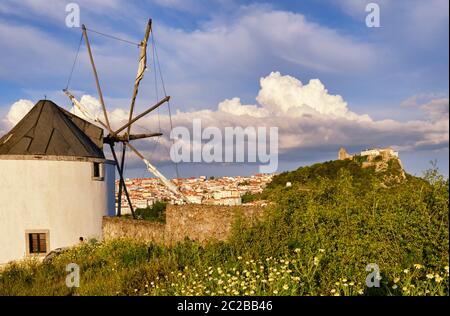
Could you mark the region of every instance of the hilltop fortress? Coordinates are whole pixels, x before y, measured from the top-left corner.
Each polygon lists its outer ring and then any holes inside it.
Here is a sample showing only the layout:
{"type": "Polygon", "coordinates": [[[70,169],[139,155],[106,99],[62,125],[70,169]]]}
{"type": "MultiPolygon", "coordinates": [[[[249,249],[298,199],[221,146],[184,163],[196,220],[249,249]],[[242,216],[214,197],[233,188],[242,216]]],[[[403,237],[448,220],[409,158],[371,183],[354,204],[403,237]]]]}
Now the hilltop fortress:
{"type": "Polygon", "coordinates": [[[392,162],[397,163],[400,173],[400,179],[406,179],[406,175],[403,169],[403,166],[399,157],[399,153],[391,148],[390,147],[384,148],[377,148],[367,149],[362,151],[358,154],[354,154],[352,155],[347,152],[345,148],[341,147],[338,153],[338,160],[344,160],[349,159],[361,163],[361,167],[364,168],[374,167],[376,172],[386,171],[388,167],[392,162]]]}
{"type": "Polygon", "coordinates": [[[355,156],[366,157],[368,162],[376,160],[377,157],[381,157],[383,161],[384,160],[388,160],[391,158],[396,157],[394,158],[399,158],[399,156],[398,152],[389,147],[387,148],[377,148],[367,149],[360,152],[360,154],[356,154],[352,155],[348,154],[348,153],[345,148],[341,147],[338,153],[338,159],[340,160],[349,159],[353,159],[355,156]]]}

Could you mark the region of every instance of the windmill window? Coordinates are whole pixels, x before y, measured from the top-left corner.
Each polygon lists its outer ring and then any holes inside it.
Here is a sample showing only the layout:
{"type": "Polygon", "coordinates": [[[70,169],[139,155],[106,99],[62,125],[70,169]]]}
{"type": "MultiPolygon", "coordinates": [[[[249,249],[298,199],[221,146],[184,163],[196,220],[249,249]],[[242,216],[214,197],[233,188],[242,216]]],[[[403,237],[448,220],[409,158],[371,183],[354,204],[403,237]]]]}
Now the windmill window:
{"type": "Polygon", "coordinates": [[[103,163],[97,162],[93,162],[92,165],[92,178],[93,180],[102,181],[104,180],[104,167],[103,163]]]}
{"type": "Polygon", "coordinates": [[[44,230],[40,231],[32,230],[34,231],[26,231],[26,245],[27,255],[44,255],[48,253],[49,249],[49,232],[48,230],[44,230]]]}

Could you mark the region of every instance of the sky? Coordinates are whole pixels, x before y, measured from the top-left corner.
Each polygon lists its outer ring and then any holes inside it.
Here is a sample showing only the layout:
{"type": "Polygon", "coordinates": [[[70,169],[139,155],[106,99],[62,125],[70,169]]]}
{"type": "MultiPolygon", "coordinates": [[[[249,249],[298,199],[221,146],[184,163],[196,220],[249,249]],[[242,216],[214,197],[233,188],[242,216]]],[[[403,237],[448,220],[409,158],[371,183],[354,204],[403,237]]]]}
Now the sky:
{"type": "MultiPolygon", "coordinates": [[[[0,135],[6,133],[38,100],[46,98],[73,112],[71,102],[60,92],[67,84],[80,40],[81,29],[66,27],[66,4],[77,3],[80,9],[80,19],[88,28],[137,43],[142,40],[147,20],[153,18],[152,39],[148,51],[148,70],[142,80],[136,105],[136,114],[152,105],[164,95],[161,77],[167,94],[171,96],[170,109],[166,104],[133,127],[134,132],[163,132],[163,137],[135,142],[137,148],[168,177],[176,176],[175,164],[170,159],[170,126],[186,126],[191,132],[193,119],[200,119],[204,127],[213,126],[223,130],[227,127],[278,127],[278,172],[337,158],[337,151],[343,145],[351,154],[367,148],[391,146],[398,151],[406,172],[420,176],[435,159],[442,173],[448,177],[449,151],[449,2],[445,0],[381,0],[375,1],[351,0],[255,1],[212,0],[174,0],[102,1],[27,0],[22,1],[2,0],[0,6],[0,135]],[[366,4],[374,2],[380,7],[380,27],[366,27],[366,4]]],[[[139,55],[138,46],[88,32],[110,120],[115,128],[126,122],[139,55]]],[[[85,45],[81,44],[69,88],[84,105],[101,117],[98,96],[85,45]]],[[[258,172],[258,164],[250,163],[179,163],[178,169],[180,177],[199,176],[247,175],[258,172]]],[[[127,152],[126,176],[143,177],[151,176],[137,157],[127,152]]]]}

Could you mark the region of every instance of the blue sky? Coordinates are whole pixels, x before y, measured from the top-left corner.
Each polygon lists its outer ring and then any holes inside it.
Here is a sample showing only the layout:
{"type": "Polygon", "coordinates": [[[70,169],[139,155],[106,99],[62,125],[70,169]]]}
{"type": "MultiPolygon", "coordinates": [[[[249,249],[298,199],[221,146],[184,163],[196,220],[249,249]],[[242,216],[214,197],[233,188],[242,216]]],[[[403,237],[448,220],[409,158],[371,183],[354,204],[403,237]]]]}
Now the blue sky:
{"type": "MultiPolygon", "coordinates": [[[[0,132],[9,129],[8,115],[12,104],[21,99],[34,103],[45,95],[62,106],[70,109],[70,104],[59,91],[65,87],[80,36],[80,30],[65,27],[65,4],[72,2],[80,4],[81,22],[93,29],[135,41],[141,40],[147,19],[151,17],[163,74],[174,112],[179,111],[174,120],[175,124],[188,125],[189,117],[201,117],[213,125],[223,126],[224,121],[248,126],[262,123],[250,113],[237,115],[254,106],[287,116],[292,104],[286,104],[280,98],[297,92],[304,97],[292,100],[293,106],[301,108],[305,99],[312,103],[313,115],[308,119],[302,114],[291,120],[264,119],[264,124],[280,125],[280,170],[291,169],[301,165],[335,158],[340,145],[354,152],[369,147],[393,145],[397,149],[408,172],[418,174],[427,167],[429,160],[437,159],[442,172],[448,176],[448,133],[449,39],[448,0],[417,1],[373,1],[380,5],[381,28],[368,28],[365,23],[367,0],[248,1],[216,0],[92,1],[7,1],[0,2],[0,122],[0,132]],[[299,92],[293,78],[302,82],[305,87],[311,79],[319,79],[325,90],[324,95],[340,95],[344,101],[323,106],[347,108],[330,116],[312,95],[304,95],[315,89],[299,92]],[[218,104],[239,97],[232,110],[222,110],[218,104]],[[273,105],[267,96],[267,90],[281,96],[273,105]],[[260,78],[267,78],[265,88],[261,86],[260,78]],[[269,77],[272,72],[279,72],[280,76],[269,77]]],[[[137,47],[89,34],[108,108],[115,111],[118,123],[128,106],[136,69],[137,47]]],[[[87,95],[98,97],[83,44],[70,87],[80,97],[87,95]]],[[[184,176],[206,174],[249,173],[256,171],[251,165],[202,166],[183,164],[184,176]]],[[[138,111],[156,100],[153,71],[152,66],[143,83],[138,101],[138,111]]],[[[162,149],[154,161],[170,176],[174,169],[162,149]]],[[[143,176],[139,161],[131,159],[128,166],[129,176],[143,176]]],[[[144,153],[152,155],[153,141],[139,143],[144,153]]],[[[141,123],[145,128],[154,129],[156,120],[149,119],[141,123]]],[[[160,115],[167,119],[167,108],[161,108],[160,115]]]]}

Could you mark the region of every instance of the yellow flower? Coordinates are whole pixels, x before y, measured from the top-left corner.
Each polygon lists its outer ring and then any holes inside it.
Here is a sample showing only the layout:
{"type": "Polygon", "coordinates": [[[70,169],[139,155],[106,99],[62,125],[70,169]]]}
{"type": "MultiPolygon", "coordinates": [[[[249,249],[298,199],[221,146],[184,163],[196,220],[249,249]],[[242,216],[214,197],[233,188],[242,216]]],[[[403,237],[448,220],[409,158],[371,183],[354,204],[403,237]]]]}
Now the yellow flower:
{"type": "Polygon", "coordinates": [[[392,289],[395,289],[393,290],[397,289],[397,285],[395,283],[392,287],[392,289]]]}
{"type": "Polygon", "coordinates": [[[320,260],[318,257],[314,257],[314,258],[313,264],[316,266],[319,264],[320,260]]]}
{"type": "Polygon", "coordinates": [[[444,279],[438,275],[440,274],[436,274],[435,276],[435,280],[438,284],[439,283],[444,279]]]}
{"type": "Polygon", "coordinates": [[[332,294],[336,292],[335,288],[334,290],[333,288],[330,292],[331,294],[332,292],[332,294]]]}
{"type": "Polygon", "coordinates": [[[301,251],[300,248],[296,248],[294,251],[297,253],[299,253],[301,251]]]}
{"type": "Polygon", "coordinates": [[[273,291],[274,294],[278,294],[278,291],[276,290],[273,291]]]}
{"type": "Polygon", "coordinates": [[[414,264],[414,268],[419,270],[420,269],[423,267],[422,265],[418,264],[414,264]]]}
{"type": "Polygon", "coordinates": [[[449,266],[445,266],[444,268],[447,274],[449,273],[449,266]]]}
{"type": "Polygon", "coordinates": [[[285,290],[286,290],[290,287],[288,285],[284,285],[283,288],[285,290]]]}
{"type": "Polygon", "coordinates": [[[434,277],[434,275],[432,274],[428,274],[425,276],[429,279],[433,279],[434,277]]]}
{"type": "Polygon", "coordinates": [[[243,258],[240,256],[238,256],[237,259],[240,260],[243,258]]]}
{"type": "Polygon", "coordinates": [[[405,269],[402,271],[406,274],[410,273],[409,272],[409,269],[405,269]]]}
{"type": "Polygon", "coordinates": [[[319,249],[320,254],[321,253],[325,253],[325,249],[319,249]]]}
{"type": "Polygon", "coordinates": [[[398,277],[394,278],[393,282],[394,280],[394,283],[397,283],[401,280],[399,279],[401,278],[398,277]]]}

